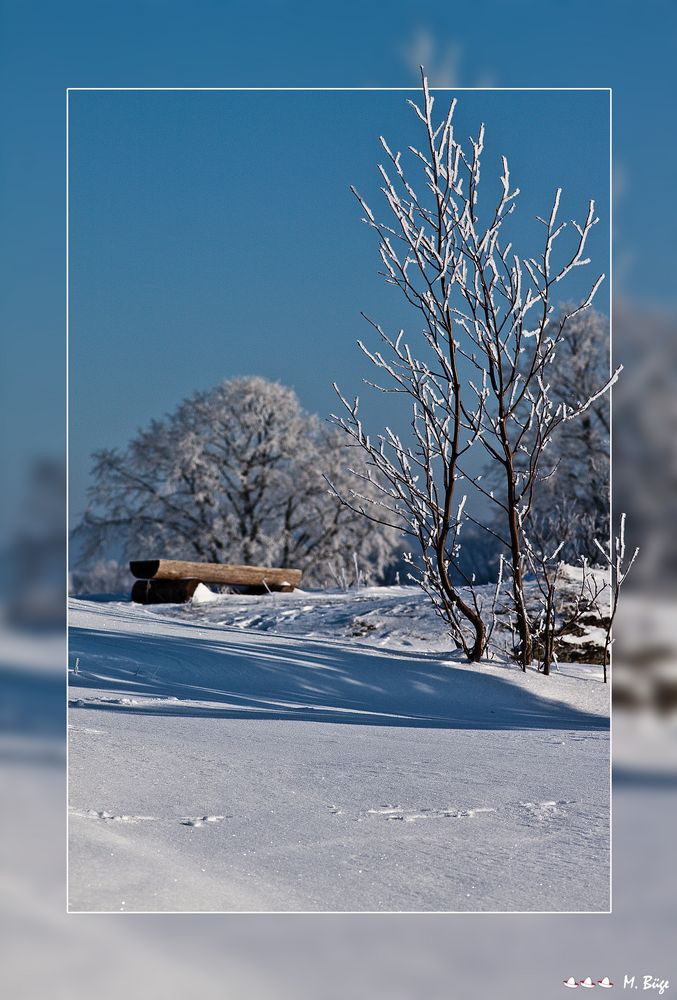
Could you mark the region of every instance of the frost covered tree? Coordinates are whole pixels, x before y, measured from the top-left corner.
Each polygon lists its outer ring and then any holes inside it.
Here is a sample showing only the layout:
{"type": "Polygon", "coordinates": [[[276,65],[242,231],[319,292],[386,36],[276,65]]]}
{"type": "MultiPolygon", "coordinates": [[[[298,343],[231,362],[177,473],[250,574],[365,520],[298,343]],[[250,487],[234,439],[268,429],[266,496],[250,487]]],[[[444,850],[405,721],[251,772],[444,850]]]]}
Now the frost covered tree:
{"type": "Polygon", "coordinates": [[[259,377],[243,377],[226,381],[211,390],[194,393],[165,418],[153,420],[122,449],[105,449],[95,454],[89,506],[77,532],[85,564],[99,558],[117,544],[126,558],[156,558],[160,555],[197,560],[300,567],[308,583],[324,584],[344,568],[350,573],[356,557],[362,574],[379,579],[397,549],[397,534],[386,528],[376,529],[339,504],[329,492],[324,476],[330,473],[346,486],[348,461],[343,435],[303,410],[293,390],[259,377]]]}
{"type": "Polygon", "coordinates": [[[398,524],[418,544],[422,568],[417,578],[471,660],[481,659],[489,638],[479,595],[458,561],[464,523],[471,521],[496,536],[505,550],[519,643],[516,651],[523,669],[532,661],[532,635],[524,584],[526,565],[525,530],[537,490],[552,472],[543,459],[557,429],[584,415],[612,382],[607,376],[585,397],[558,398],[550,387],[551,368],[575,318],[589,308],[604,276],[597,276],[581,304],[562,311],[555,321],[554,287],[577,268],[587,265],[586,244],[597,219],[592,200],[583,223],[572,222],[573,240],[559,253],[566,224],[558,219],[561,190],[557,189],[548,216],[539,219],[545,234],[536,256],[517,254],[504,228],[516,205],[520,189],[512,187],[507,159],[503,156],[498,198],[481,214],[478,206],[484,125],[465,148],[454,134],[455,99],[438,122],[433,117],[434,101],[422,72],[422,106],[409,102],[422,126],[423,144],[409,147],[410,165],[381,138],[387,165],[379,165],[389,215],[380,222],[364,199],[354,191],[365,213],[363,221],[376,232],[386,281],[397,287],[416,312],[421,332],[411,347],[402,330],[393,338],[373,322],[384,346],[377,351],[358,344],[379,373],[379,382],[367,383],[382,391],[399,393],[409,398],[411,435],[407,438],[391,429],[373,439],[362,425],[358,402],[339,394],[346,412],[337,421],[366,455],[369,468],[361,483],[380,492],[376,501],[361,488],[342,496],[345,503],[378,523],[398,524]],[[471,453],[480,449],[499,475],[500,485],[494,490],[484,483],[471,453]],[[480,495],[500,512],[500,528],[467,505],[480,495]],[[467,583],[462,589],[454,581],[454,575],[467,583]]]}
{"type": "Polygon", "coordinates": [[[575,562],[583,556],[594,563],[599,555],[595,539],[608,538],[610,526],[610,403],[608,394],[596,396],[597,389],[606,382],[609,370],[609,321],[605,315],[592,308],[569,319],[565,336],[559,345],[548,374],[552,399],[563,404],[595,397],[589,407],[577,419],[561,423],[549,446],[548,461],[554,472],[534,494],[530,519],[539,535],[565,542],[560,554],[567,562],[575,562]]]}

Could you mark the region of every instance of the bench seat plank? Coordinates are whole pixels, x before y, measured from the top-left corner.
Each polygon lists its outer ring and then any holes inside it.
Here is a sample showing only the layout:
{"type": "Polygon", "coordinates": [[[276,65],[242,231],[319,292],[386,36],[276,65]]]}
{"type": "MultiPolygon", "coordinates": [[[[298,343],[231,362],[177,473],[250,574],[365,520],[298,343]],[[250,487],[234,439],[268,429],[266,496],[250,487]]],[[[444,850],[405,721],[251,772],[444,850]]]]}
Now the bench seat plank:
{"type": "Polygon", "coordinates": [[[246,585],[278,587],[286,586],[292,589],[300,584],[302,571],[297,569],[237,565],[160,559],[130,561],[130,571],[136,578],[144,580],[178,580],[195,579],[206,583],[248,586],[246,585]]]}

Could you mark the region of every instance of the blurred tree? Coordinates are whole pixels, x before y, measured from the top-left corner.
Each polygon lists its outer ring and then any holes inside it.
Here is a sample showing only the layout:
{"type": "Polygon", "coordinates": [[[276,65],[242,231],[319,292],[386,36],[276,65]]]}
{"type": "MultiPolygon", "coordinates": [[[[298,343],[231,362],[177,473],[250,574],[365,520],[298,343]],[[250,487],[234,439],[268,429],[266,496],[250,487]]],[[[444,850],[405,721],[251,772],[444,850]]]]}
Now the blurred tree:
{"type": "Polygon", "coordinates": [[[677,536],[672,528],[677,515],[677,321],[674,314],[662,314],[645,306],[640,306],[622,300],[614,302],[614,354],[622,360],[631,376],[621,380],[614,396],[613,481],[614,509],[628,511],[628,547],[641,546],[641,554],[628,586],[661,595],[674,591],[677,578],[677,536]]]}

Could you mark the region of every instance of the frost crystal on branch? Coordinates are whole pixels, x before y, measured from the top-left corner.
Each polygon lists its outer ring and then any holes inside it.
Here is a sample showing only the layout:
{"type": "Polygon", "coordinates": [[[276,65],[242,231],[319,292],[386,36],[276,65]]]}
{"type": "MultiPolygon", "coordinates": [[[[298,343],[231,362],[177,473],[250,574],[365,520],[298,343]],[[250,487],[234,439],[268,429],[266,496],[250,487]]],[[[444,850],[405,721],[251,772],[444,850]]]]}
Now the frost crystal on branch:
{"type": "Polygon", "coordinates": [[[502,156],[499,199],[484,217],[478,207],[485,130],[482,124],[466,148],[454,131],[455,100],[437,123],[433,114],[434,99],[422,70],[422,102],[408,101],[424,131],[424,141],[407,149],[413,166],[405,171],[402,154],[380,139],[386,160],[379,167],[388,216],[381,222],[362,196],[353,188],[364,214],[363,222],[376,233],[385,281],[398,287],[420,323],[414,346],[402,330],[394,339],[370,319],[383,347],[377,350],[358,344],[379,375],[369,386],[408,397],[410,412],[407,438],[389,428],[373,440],[362,427],[357,398],[352,404],[339,392],[344,414],[334,419],[365,454],[369,471],[364,478],[380,492],[377,501],[369,500],[355,489],[339,494],[344,504],[375,522],[399,528],[418,543],[419,560],[411,560],[412,572],[449,625],[452,636],[472,660],[481,659],[489,637],[472,576],[459,563],[463,525],[470,522],[493,535],[506,552],[519,641],[516,654],[525,670],[532,657],[531,628],[524,593],[526,558],[525,532],[539,487],[553,472],[544,468],[543,456],[560,427],[584,416],[616,380],[618,372],[590,388],[583,398],[558,397],[551,389],[549,375],[572,320],[589,308],[605,276],[595,277],[584,300],[554,319],[553,289],[575,269],[590,264],[585,250],[598,219],[591,199],[583,224],[560,220],[561,188],[556,189],[548,216],[539,219],[545,232],[537,256],[520,256],[503,236],[504,228],[517,203],[519,188],[512,185],[508,161],[502,156]],[[463,481],[498,511],[496,519],[476,516],[456,490],[463,481]],[[498,486],[490,490],[482,484],[469,452],[481,450],[498,486]],[[567,245],[566,230],[574,237],[567,245]]]}

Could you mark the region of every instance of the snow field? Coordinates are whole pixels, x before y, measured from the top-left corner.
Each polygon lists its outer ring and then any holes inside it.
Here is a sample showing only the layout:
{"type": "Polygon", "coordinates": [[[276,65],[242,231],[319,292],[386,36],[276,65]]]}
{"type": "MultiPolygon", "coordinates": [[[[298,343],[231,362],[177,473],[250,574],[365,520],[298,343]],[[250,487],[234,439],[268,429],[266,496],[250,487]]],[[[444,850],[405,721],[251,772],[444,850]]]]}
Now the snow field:
{"type": "Polygon", "coordinates": [[[609,822],[608,693],[595,668],[566,670],[547,678],[496,662],[472,667],[444,651],[444,635],[413,588],[393,588],[350,594],[292,594],[261,598],[222,598],[194,606],[143,608],[124,602],[71,602],[71,662],[80,657],[78,674],[70,673],[70,909],[75,910],[371,910],[608,910],[608,848],[609,822]],[[376,626],[365,635],[354,624],[366,621],[376,626]]]}

